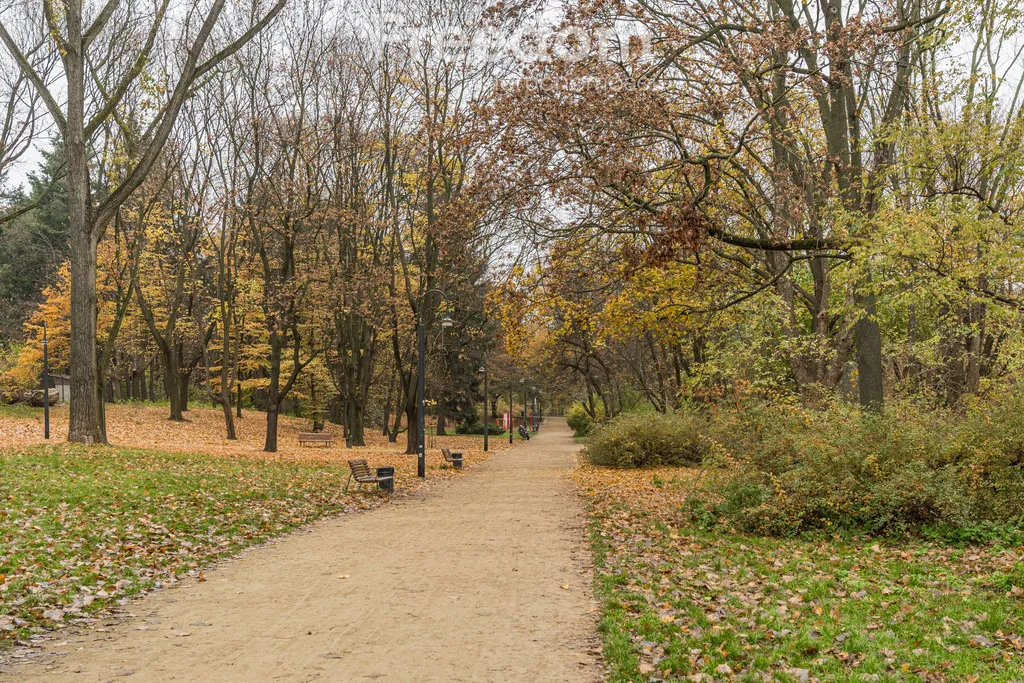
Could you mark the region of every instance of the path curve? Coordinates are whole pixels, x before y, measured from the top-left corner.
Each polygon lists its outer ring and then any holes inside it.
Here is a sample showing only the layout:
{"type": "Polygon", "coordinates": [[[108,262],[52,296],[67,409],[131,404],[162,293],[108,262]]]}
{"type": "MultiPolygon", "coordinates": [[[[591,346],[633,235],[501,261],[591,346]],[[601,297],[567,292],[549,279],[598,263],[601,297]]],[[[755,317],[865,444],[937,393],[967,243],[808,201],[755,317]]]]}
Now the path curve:
{"type": "Polygon", "coordinates": [[[10,671],[18,681],[343,681],[388,678],[401,681],[595,681],[603,679],[596,634],[597,608],[591,593],[592,578],[582,508],[564,473],[573,466],[577,448],[563,422],[551,419],[531,442],[500,452],[451,483],[440,483],[423,497],[395,502],[371,512],[325,520],[206,572],[206,580],[155,593],[128,606],[137,616],[104,632],[83,632],[47,649],[68,653],[10,671]]]}

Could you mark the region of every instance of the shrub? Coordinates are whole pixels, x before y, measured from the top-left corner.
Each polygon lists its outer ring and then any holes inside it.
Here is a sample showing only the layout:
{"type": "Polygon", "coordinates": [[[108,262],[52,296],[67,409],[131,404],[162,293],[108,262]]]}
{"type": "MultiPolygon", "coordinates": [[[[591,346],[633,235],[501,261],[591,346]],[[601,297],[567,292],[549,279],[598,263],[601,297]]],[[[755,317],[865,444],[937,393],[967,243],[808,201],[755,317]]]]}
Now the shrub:
{"type": "MultiPolygon", "coordinates": [[[[479,422],[470,425],[464,424],[460,424],[456,426],[455,431],[456,435],[483,435],[485,429],[484,424],[479,422]]],[[[502,435],[506,433],[505,429],[493,424],[487,424],[489,435],[502,435]]]]}
{"type": "Polygon", "coordinates": [[[593,465],[628,468],[683,465],[693,465],[701,462],[711,449],[711,442],[702,435],[702,423],[698,418],[656,414],[639,415],[628,414],[617,417],[594,432],[586,449],[586,456],[593,465]]]}
{"type": "Polygon", "coordinates": [[[933,528],[954,531],[983,528],[985,523],[1014,523],[1024,510],[1024,424],[1020,417],[1024,401],[1014,398],[973,408],[966,415],[907,404],[891,404],[882,414],[864,413],[854,407],[838,403],[821,412],[782,406],[754,406],[726,417],[716,416],[709,430],[724,443],[735,460],[735,476],[724,492],[718,511],[741,530],[786,536],[809,530],[855,529],[881,535],[933,528]]]}
{"type": "Polygon", "coordinates": [[[573,430],[575,436],[579,437],[588,436],[596,425],[581,403],[575,402],[569,409],[566,414],[567,425],[573,430]]]}

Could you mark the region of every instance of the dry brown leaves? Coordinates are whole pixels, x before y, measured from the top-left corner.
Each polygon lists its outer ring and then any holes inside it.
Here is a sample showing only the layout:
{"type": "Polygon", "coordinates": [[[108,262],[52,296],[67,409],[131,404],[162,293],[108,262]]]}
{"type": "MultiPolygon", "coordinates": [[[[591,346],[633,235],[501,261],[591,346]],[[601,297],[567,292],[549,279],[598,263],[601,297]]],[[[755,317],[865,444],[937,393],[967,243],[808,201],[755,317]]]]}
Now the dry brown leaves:
{"type": "MultiPolygon", "coordinates": [[[[235,458],[255,458],[264,460],[335,464],[344,467],[348,459],[366,458],[371,467],[391,466],[396,468],[396,488],[417,488],[421,482],[416,476],[416,457],[405,453],[405,434],[400,434],[397,443],[392,443],[377,429],[366,429],[366,447],[346,448],[340,426],[328,424],[327,428],[337,439],[330,448],[319,445],[300,447],[297,438],[299,432],[311,430],[309,420],[280,416],[277,453],[263,452],[266,424],[264,413],[247,410],[241,420],[236,420],[237,441],[225,439],[222,411],[204,407],[195,407],[186,412],[186,422],[169,421],[167,407],[110,404],[106,406],[108,440],[112,445],[135,448],[143,448],[235,458]]],[[[439,449],[444,447],[463,452],[465,468],[484,461],[488,455],[482,449],[482,436],[433,436],[427,435],[427,466],[430,477],[451,477],[456,472],[446,465],[439,449]]],[[[41,413],[29,418],[0,415],[0,449],[45,444],[41,413]]],[[[68,407],[60,406],[51,410],[51,444],[66,440],[68,425],[68,407]]],[[[489,441],[490,451],[497,451],[508,447],[508,441],[493,436],[489,441]]]]}

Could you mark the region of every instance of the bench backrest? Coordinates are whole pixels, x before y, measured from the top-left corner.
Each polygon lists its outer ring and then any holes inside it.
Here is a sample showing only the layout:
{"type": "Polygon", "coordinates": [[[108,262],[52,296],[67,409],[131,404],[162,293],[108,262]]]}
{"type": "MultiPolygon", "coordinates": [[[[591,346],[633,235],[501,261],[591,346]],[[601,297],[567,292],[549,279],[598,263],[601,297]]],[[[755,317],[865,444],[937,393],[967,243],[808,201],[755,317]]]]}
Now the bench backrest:
{"type": "Polygon", "coordinates": [[[299,433],[299,440],[306,441],[333,441],[333,437],[331,434],[322,432],[320,433],[312,432],[314,433],[299,433]]]}
{"type": "Polygon", "coordinates": [[[353,477],[358,481],[365,479],[373,479],[375,475],[371,472],[366,459],[354,459],[348,461],[353,477]]]}

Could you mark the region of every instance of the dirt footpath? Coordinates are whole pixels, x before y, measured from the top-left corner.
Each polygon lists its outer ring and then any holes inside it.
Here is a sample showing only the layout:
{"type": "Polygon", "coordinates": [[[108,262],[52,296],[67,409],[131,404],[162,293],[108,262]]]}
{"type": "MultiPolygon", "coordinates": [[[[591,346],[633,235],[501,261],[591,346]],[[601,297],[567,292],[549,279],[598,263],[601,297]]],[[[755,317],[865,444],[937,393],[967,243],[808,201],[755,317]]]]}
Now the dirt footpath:
{"type": "Polygon", "coordinates": [[[57,639],[48,650],[68,653],[13,669],[6,676],[21,681],[345,681],[384,678],[399,681],[598,681],[605,677],[596,652],[597,607],[591,595],[591,576],[582,509],[564,475],[577,448],[564,424],[551,420],[531,442],[501,453],[450,483],[440,484],[418,499],[397,502],[368,513],[325,521],[207,571],[205,582],[192,582],[147,597],[127,606],[137,616],[103,632],[92,631],[57,639]]]}

